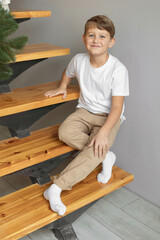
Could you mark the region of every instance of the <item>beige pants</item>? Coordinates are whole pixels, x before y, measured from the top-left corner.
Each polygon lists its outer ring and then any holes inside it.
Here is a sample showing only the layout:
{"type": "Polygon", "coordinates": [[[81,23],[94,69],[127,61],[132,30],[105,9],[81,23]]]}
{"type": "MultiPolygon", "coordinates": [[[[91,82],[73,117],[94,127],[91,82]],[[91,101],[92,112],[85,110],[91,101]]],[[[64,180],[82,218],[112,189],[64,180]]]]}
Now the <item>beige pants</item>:
{"type": "MultiPolygon", "coordinates": [[[[84,109],[80,108],[75,110],[75,112],[68,116],[64,122],[63,122],[59,128],[59,139],[64,142],[68,145],[76,149],[81,150],[80,152],[65,169],[61,172],[59,176],[54,178],[54,183],[58,185],[62,190],[71,190],[72,186],[84,179],[106,158],[98,158],[98,156],[94,156],[94,147],[88,147],[87,145],[97,133],[106,120],[108,115],[106,114],[94,114],[84,109]]],[[[108,138],[109,144],[109,149],[113,144],[120,126],[120,118],[112,129],[110,133],[108,138]]]]}

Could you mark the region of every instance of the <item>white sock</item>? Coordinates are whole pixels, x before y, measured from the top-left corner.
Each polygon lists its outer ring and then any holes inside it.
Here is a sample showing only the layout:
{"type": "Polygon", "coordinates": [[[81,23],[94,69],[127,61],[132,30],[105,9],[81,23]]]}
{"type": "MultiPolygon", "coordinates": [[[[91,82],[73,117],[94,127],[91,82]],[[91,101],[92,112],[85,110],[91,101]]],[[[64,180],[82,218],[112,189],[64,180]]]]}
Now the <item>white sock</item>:
{"type": "Polygon", "coordinates": [[[108,151],[106,155],[106,157],[104,161],[102,163],[102,169],[101,173],[97,175],[97,178],[98,182],[105,183],[107,183],[111,177],[112,173],[112,168],[116,160],[116,157],[114,153],[110,151],[108,151]]]}
{"type": "Polygon", "coordinates": [[[60,195],[62,191],[56,184],[52,184],[43,194],[44,198],[49,201],[50,205],[50,207],[53,211],[58,213],[60,215],[64,215],[66,211],[66,207],[62,202],[60,196],[60,195]]]}

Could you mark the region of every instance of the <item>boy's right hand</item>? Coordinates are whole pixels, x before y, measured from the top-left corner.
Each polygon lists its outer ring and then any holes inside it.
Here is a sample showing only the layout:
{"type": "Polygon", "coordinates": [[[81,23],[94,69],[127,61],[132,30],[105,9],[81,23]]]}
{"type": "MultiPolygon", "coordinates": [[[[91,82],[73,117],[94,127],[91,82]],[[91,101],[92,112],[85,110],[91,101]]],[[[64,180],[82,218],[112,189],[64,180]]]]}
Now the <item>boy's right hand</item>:
{"type": "Polygon", "coordinates": [[[47,91],[44,95],[47,97],[51,97],[56,96],[62,94],[63,95],[63,99],[65,99],[67,95],[67,90],[63,88],[56,88],[58,89],[47,91]]]}

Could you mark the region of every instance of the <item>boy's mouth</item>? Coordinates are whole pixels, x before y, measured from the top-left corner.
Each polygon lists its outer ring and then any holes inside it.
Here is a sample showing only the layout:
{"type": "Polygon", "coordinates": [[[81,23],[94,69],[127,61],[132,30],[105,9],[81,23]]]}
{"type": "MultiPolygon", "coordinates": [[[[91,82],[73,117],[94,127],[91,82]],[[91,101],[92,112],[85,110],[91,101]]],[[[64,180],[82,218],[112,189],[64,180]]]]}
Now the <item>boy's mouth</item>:
{"type": "Polygon", "coordinates": [[[101,46],[97,45],[93,44],[93,45],[90,46],[94,48],[99,48],[101,46]]]}

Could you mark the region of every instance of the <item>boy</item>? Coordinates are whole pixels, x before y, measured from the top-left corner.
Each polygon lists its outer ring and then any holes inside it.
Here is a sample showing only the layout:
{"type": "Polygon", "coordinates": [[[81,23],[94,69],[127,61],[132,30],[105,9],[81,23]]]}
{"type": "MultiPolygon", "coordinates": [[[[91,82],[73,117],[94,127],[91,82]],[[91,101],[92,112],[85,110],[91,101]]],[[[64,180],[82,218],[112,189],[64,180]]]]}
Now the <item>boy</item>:
{"type": "Polygon", "coordinates": [[[113,144],[121,122],[124,118],[123,114],[124,110],[124,96],[129,95],[128,73],[124,65],[119,60],[108,53],[108,49],[114,45],[115,41],[114,35],[115,33],[115,28],[113,23],[107,16],[99,15],[89,19],[86,24],[83,39],[86,49],[88,53],[78,54],[73,58],[64,72],[59,87],[55,90],[49,91],[45,93],[45,97],[52,97],[62,93],[64,99],[67,94],[67,87],[73,78],[76,77],[79,83],[80,89],[80,96],[76,110],[62,123],[59,129],[59,139],[69,145],[81,151],[67,167],[63,170],[59,176],[54,178],[54,184],[44,192],[45,199],[49,200],[51,209],[61,215],[65,214],[66,208],[62,202],[60,196],[62,190],[70,190],[72,186],[84,179],[102,162],[102,172],[97,176],[97,180],[102,183],[106,183],[110,179],[113,165],[114,165],[116,157],[112,152],[108,151],[113,144]]]}

